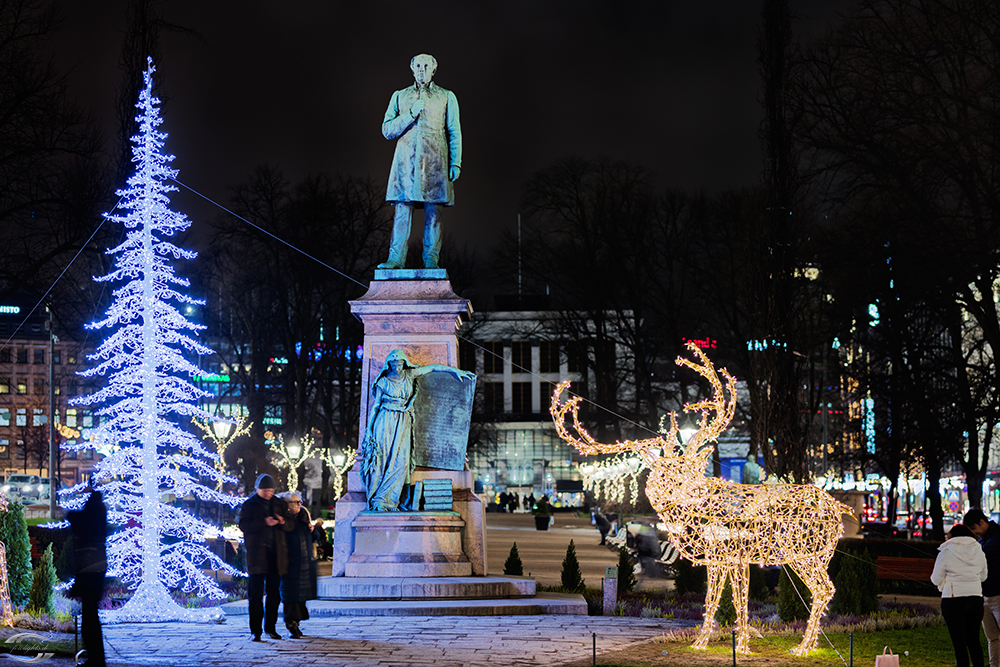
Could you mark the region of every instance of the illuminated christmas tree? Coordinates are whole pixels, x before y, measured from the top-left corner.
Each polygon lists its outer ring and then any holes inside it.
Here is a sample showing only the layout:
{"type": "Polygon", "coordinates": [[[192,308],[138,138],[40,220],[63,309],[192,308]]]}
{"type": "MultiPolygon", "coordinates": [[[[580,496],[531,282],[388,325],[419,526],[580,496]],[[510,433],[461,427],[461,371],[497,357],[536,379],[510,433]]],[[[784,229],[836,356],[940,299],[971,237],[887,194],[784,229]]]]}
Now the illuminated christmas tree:
{"type": "Polygon", "coordinates": [[[111,215],[108,219],[126,225],[126,240],[107,253],[116,256],[114,271],[94,280],[119,284],[104,318],[87,327],[109,332],[91,359],[97,364],[81,375],[106,377],[106,387],[75,402],[95,406],[101,421],[91,441],[72,448],[99,447],[106,456],[96,467],[93,480],[104,494],[110,522],[118,528],[108,539],[108,575],[123,579],[135,592],[120,610],[105,613],[104,620],[112,622],[199,620],[220,615],[216,610],[182,609],[169,595],[168,587],[220,599],[222,592],[204,568],[239,574],[206,547],[205,532],[214,528],[183,509],[164,502],[164,498],[194,495],[203,501],[236,505],[242,500],[214,489],[222,474],[215,466],[216,455],[203,447],[199,437],[179,427],[193,417],[210,418],[196,404],[205,394],[186,379],[204,373],[184,356],[213,354],[193,337],[204,327],[187,320],[182,311],[204,303],[175,290],[190,283],[176,274],[170,260],[195,258],[196,254],[166,240],[189,227],[187,217],[170,209],[168,194],[177,189],[168,182],[178,173],[168,166],[174,157],[161,152],[166,135],[156,129],[161,123],[158,99],[152,95],[153,64],[150,58],[138,104],[140,132],[132,138],[135,173],[120,192],[123,215],[111,215]]]}

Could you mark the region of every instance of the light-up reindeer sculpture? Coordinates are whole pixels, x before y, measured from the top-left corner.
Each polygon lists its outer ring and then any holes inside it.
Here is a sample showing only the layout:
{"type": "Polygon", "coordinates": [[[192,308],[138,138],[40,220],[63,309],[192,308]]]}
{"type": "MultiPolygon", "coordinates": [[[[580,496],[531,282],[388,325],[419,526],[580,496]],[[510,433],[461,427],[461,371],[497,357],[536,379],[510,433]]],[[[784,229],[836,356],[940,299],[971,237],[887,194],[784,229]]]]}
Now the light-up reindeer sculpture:
{"type": "Polygon", "coordinates": [[[667,528],[668,541],[689,561],[707,566],[708,580],[703,623],[693,647],[703,650],[709,642],[722,591],[728,579],[731,583],[737,618],[737,652],[749,654],[749,641],[752,630],[748,617],[749,564],[786,566],[794,570],[813,596],[803,640],[792,652],[801,656],[816,648],[821,618],[835,590],[826,570],[842,532],[841,514],[853,514],[851,509],[813,485],[746,485],[704,475],[716,441],[732,420],[736,403],[736,380],[726,369],[717,370],[696,344],[687,345],[698,361],[678,357],[677,364],[690,368],[710,382],[713,390],[712,397],[685,405],[684,412],[698,414],[698,428],[681,449],[676,412],[669,415],[669,428],[656,438],[607,444],[595,441],[580,423],[578,412],[580,397],[572,397],[563,403],[559,398],[570,383],[560,383],[553,395],[550,408],[559,436],[586,455],[627,451],[637,452],[651,469],[646,488],[649,499],[667,528]]]}

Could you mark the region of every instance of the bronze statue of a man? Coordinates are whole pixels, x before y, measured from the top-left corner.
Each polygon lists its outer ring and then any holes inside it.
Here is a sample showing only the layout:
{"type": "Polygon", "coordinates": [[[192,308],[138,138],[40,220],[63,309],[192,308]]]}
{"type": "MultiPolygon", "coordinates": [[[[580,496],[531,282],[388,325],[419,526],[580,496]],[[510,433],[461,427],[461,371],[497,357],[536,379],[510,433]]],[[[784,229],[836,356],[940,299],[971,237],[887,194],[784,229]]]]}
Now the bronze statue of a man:
{"type": "Polygon", "coordinates": [[[423,263],[425,268],[437,269],[441,243],[439,206],[454,206],[454,183],[461,173],[462,143],[457,97],[451,92],[431,82],[438,66],[435,57],[421,53],[410,60],[415,84],[392,94],[382,125],[382,132],[387,140],[398,139],[388,182],[386,201],[395,205],[394,223],[388,260],[378,266],[382,269],[404,269],[414,204],[420,201],[425,211],[423,242],[423,263]]]}

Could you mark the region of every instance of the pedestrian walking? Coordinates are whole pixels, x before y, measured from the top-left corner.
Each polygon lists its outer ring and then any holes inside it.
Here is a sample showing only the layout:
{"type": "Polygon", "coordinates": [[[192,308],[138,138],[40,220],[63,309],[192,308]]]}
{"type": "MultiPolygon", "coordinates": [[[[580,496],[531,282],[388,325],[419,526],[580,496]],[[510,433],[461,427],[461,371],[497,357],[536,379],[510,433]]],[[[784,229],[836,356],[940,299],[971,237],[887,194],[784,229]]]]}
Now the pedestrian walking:
{"type": "Polygon", "coordinates": [[[963,523],[978,539],[987,561],[988,571],[987,579],[982,583],[982,591],[984,598],[984,613],[982,625],[987,641],[990,667],[1000,667],[1000,525],[988,519],[981,509],[970,509],[963,518],[963,523]]]}
{"type": "Polygon", "coordinates": [[[983,667],[983,652],[980,640],[980,627],[984,614],[982,591],[982,582],[986,580],[988,571],[986,558],[970,529],[962,524],[958,524],[948,533],[948,539],[940,547],[931,578],[942,594],[941,609],[953,646],[957,667],[969,667],[970,663],[974,667],[983,667]]]}
{"type": "Polygon", "coordinates": [[[105,653],[98,609],[98,604],[103,596],[107,562],[106,553],[107,511],[100,491],[91,490],[90,495],[81,510],[68,512],[67,517],[73,535],[76,576],[69,596],[81,599],[82,613],[81,634],[88,657],[83,667],[105,667],[105,653]]]}
{"type": "Polygon", "coordinates": [[[272,639],[283,639],[276,631],[277,614],[280,601],[280,576],[287,572],[288,556],[284,531],[279,528],[284,524],[285,504],[282,499],[274,497],[275,486],[273,478],[267,474],[260,474],[255,483],[256,493],[244,502],[239,513],[239,528],[243,532],[247,571],[249,575],[249,624],[253,642],[261,642],[262,627],[272,639]],[[266,609],[264,599],[266,593],[266,609]]]}
{"type": "Polygon", "coordinates": [[[285,625],[293,639],[303,637],[299,622],[310,619],[305,601],[317,598],[317,564],[314,554],[312,529],[308,510],[303,507],[300,496],[292,491],[281,494],[287,506],[287,512],[283,526],[288,552],[288,565],[287,572],[281,576],[281,595],[285,625]]]}

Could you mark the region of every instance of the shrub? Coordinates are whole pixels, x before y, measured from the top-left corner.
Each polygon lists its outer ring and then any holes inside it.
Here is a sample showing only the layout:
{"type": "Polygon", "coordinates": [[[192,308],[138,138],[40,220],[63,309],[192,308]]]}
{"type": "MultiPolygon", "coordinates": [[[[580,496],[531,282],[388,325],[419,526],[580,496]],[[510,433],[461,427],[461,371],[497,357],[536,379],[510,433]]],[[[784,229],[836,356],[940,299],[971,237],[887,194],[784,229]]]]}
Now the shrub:
{"type": "Polygon", "coordinates": [[[704,566],[695,566],[689,561],[680,557],[674,564],[675,574],[675,589],[678,596],[682,596],[689,593],[700,594],[705,594],[707,583],[707,572],[704,566]]]}
{"type": "Polygon", "coordinates": [[[715,615],[715,620],[723,627],[732,626],[736,620],[736,610],[733,595],[732,582],[728,580],[721,595],[719,605],[715,615]]]}
{"type": "Polygon", "coordinates": [[[789,566],[783,565],[779,578],[777,611],[782,621],[789,622],[793,620],[805,620],[808,616],[808,606],[811,602],[811,593],[798,576],[789,566]]]}
{"type": "Polygon", "coordinates": [[[638,583],[635,574],[634,566],[627,550],[624,546],[619,548],[617,590],[617,595],[620,597],[632,591],[638,583]]]}
{"type": "Polygon", "coordinates": [[[751,564],[749,567],[749,585],[748,596],[750,600],[761,601],[767,601],[770,597],[770,591],[767,585],[765,572],[760,566],[751,564]]]}
{"type": "Polygon", "coordinates": [[[35,615],[53,616],[55,612],[53,602],[53,588],[57,581],[56,573],[53,561],[53,546],[51,542],[45,549],[33,574],[29,597],[28,611],[35,615]]]}
{"type": "Polygon", "coordinates": [[[866,549],[860,552],[837,554],[837,565],[833,579],[836,592],[830,606],[831,611],[842,614],[865,615],[878,610],[879,604],[875,562],[866,549]]]}
{"type": "Polygon", "coordinates": [[[572,539],[567,548],[566,556],[562,563],[561,582],[563,589],[571,593],[582,593],[585,589],[585,584],[575,550],[575,545],[572,539]]]}
{"type": "Polygon", "coordinates": [[[503,573],[506,575],[519,576],[523,575],[523,564],[521,560],[517,548],[515,541],[512,545],[509,555],[505,561],[503,573]]]}
{"type": "Polygon", "coordinates": [[[13,606],[23,607],[28,603],[32,580],[31,547],[22,504],[19,500],[8,498],[8,511],[0,513],[0,541],[5,545],[10,595],[13,606]]]}
{"type": "Polygon", "coordinates": [[[74,544],[72,540],[66,540],[59,551],[55,564],[56,572],[59,579],[64,582],[67,582],[75,576],[74,544]]]}

